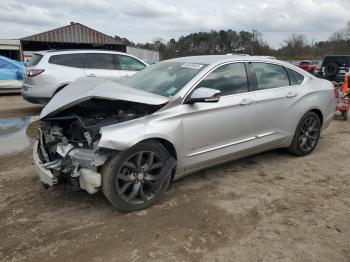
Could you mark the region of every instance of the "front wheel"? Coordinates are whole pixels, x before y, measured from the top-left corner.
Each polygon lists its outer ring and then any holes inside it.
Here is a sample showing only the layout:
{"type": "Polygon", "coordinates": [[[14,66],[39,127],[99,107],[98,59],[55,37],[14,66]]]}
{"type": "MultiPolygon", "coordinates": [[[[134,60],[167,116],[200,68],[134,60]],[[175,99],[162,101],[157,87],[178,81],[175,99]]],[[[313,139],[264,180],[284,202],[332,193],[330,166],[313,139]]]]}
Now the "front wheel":
{"type": "Polygon", "coordinates": [[[308,155],[313,151],[317,144],[320,136],[321,130],[321,124],[319,116],[313,112],[309,112],[303,116],[298,125],[293,139],[292,143],[288,149],[289,152],[295,155],[300,156],[308,155]]]}
{"type": "Polygon", "coordinates": [[[170,183],[172,170],[175,165],[173,161],[169,166],[169,154],[162,144],[156,141],[142,142],[127,150],[120,153],[113,157],[109,161],[104,167],[102,171],[102,191],[105,196],[118,210],[127,212],[141,210],[146,208],[155,204],[166,190],[170,183]]]}

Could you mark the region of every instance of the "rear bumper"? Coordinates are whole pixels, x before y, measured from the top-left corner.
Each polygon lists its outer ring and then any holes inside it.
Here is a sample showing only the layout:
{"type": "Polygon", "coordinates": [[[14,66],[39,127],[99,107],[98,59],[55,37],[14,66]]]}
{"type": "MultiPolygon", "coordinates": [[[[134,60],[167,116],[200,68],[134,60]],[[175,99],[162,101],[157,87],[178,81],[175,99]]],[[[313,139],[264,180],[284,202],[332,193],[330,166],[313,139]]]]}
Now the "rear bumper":
{"type": "Polygon", "coordinates": [[[24,100],[25,100],[31,103],[38,104],[47,104],[50,100],[52,98],[48,97],[40,97],[33,95],[32,95],[28,92],[24,91],[23,87],[22,86],[21,94],[24,100]]]}
{"type": "Polygon", "coordinates": [[[39,142],[38,140],[34,143],[33,156],[33,163],[36,170],[39,176],[41,182],[51,187],[57,184],[58,180],[52,173],[50,170],[46,169],[40,159],[38,154],[39,146],[39,142]]]}

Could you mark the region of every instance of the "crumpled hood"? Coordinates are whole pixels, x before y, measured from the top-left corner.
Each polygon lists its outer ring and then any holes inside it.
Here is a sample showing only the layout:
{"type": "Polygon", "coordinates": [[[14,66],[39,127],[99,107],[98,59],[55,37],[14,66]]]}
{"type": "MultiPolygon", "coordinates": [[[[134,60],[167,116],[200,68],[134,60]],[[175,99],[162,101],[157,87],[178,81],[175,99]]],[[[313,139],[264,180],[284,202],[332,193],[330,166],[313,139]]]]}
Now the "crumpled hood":
{"type": "Polygon", "coordinates": [[[59,112],[79,103],[94,98],[102,98],[110,100],[121,100],[152,105],[160,105],[168,102],[168,98],[133,88],[108,80],[100,78],[82,77],[76,80],[55,95],[46,106],[45,106],[40,115],[40,119],[41,119],[55,112],[59,112]]]}

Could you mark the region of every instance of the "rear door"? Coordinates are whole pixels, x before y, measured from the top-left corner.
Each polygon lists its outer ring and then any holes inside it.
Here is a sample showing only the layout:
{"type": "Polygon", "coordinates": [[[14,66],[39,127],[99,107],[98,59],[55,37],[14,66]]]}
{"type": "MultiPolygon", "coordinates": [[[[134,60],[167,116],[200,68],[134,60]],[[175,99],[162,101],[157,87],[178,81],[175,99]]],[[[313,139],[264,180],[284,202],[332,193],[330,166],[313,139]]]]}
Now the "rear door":
{"type": "Polygon", "coordinates": [[[103,78],[117,82],[119,82],[121,78],[120,73],[117,69],[117,63],[114,54],[104,53],[87,53],[86,56],[85,71],[85,75],[89,77],[99,77],[103,78]]]}
{"type": "Polygon", "coordinates": [[[119,71],[120,69],[121,80],[127,79],[129,77],[146,67],[146,65],[140,61],[130,56],[124,55],[119,55],[121,54],[117,55],[118,67],[119,71]]]}
{"type": "MultiPolygon", "coordinates": [[[[276,64],[260,62],[253,62],[249,65],[255,79],[255,92],[257,115],[256,130],[257,144],[265,148],[269,145],[273,147],[283,142],[288,137],[293,134],[295,125],[296,109],[295,104],[301,96],[300,90],[302,90],[294,77],[292,82],[290,81],[287,69],[280,65],[276,64]]],[[[300,76],[299,83],[303,81],[303,76],[296,72],[295,73],[300,76]]]]}
{"type": "Polygon", "coordinates": [[[34,69],[44,69],[45,71],[41,74],[35,77],[27,77],[25,83],[31,85],[39,85],[41,86],[49,83],[54,87],[58,87],[64,84],[68,84],[73,81],[80,77],[84,76],[85,54],[83,53],[68,53],[66,54],[59,54],[51,55],[48,59],[48,64],[42,63],[44,61],[40,57],[36,57],[32,63],[32,59],[27,66],[27,70],[34,69]]]}

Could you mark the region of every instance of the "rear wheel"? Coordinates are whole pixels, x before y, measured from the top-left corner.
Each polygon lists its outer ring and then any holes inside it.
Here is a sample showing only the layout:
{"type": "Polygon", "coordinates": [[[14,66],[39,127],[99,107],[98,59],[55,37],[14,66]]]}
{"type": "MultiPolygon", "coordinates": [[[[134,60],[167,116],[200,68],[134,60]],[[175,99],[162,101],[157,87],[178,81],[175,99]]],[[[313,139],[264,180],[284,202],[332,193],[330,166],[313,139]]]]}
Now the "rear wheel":
{"type": "Polygon", "coordinates": [[[102,171],[102,190],[105,196],[118,210],[125,211],[134,211],[144,209],[156,203],[169,186],[171,176],[164,178],[163,168],[166,162],[169,158],[169,154],[165,148],[158,141],[142,142],[127,150],[120,153],[112,158],[105,166],[102,171]]]}
{"type": "Polygon", "coordinates": [[[317,145],[321,131],[321,123],[319,117],[315,112],[309,112],[303,116],[298,125],[291,145],[288,149],[289,152],[295,155],[299,156],[303,156],[311,153],[317,145]]]}

